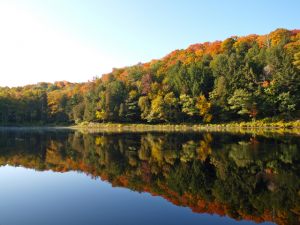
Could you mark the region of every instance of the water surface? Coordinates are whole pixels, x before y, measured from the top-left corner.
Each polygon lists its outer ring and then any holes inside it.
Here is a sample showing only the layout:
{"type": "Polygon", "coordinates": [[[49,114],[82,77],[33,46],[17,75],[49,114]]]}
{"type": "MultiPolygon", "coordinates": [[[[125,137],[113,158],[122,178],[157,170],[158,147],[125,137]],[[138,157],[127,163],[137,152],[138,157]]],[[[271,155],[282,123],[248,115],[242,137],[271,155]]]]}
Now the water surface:
{"type": "Polygon", "coordinates": [[[101,133],[85,134],[75,131],[50,129],[46,130],[30,129],[0,129],[0,136],[0,225],[29,224],[33,225],[82,224],[152,224],[172,225],[181,224],[233,224],[240,225],[261,223],[266,224],[299,224],[300,206],[300,166],[299,137],[294,135],[264,135],[213,133],[126,133],[113,134],[101,133]]]}

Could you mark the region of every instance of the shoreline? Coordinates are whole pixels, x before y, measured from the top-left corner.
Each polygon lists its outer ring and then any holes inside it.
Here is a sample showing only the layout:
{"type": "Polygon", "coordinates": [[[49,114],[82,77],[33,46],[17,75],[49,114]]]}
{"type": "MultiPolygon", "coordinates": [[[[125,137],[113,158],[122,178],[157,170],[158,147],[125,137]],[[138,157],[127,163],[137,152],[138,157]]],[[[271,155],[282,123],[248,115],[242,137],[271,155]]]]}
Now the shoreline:
{"type": "Polygon", "coordinates": [[[79,130],[94,132],[202,132],[204,131],[209,132],[213,132],[254,133],[291,133],[300,135],[300,121],[294,121],[292,122],[261,123],[253,122],[248,122],[220,124],[136,124],[114,123],[87,123],[76,125],[71,126],[68,128],[79,130]]]}
{"type": "Polygon", "coordinates": [[[249,122],[235,122],[219,124],[165,124],[125,123],[90,123],[84,122],[80,124],[76,125],[34,125],[4,126],[0,126],[0,129],[31,129],[33,130],[38,129],[53,130],[51,129],[62,130],[78,130],[84,132],[88,132],[92,133],[101,132],[115,133],[126,132],[218,132],[241,133],[285,133],[295,134],[300,135],[300,120],[295,121],[285,122],[282,121],[276,122],[265,122],[261,121],[249,122]]]}

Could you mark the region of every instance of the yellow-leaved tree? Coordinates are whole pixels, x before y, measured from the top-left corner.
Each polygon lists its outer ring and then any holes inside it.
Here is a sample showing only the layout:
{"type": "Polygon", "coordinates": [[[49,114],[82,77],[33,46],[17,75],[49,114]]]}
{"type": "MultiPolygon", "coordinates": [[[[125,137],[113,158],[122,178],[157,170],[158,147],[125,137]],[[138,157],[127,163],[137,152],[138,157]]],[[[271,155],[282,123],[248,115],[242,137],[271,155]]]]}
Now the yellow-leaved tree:
{"type": "Polygon", "coordinates": [[[199,111],[200,116],[202,116],[203,120],[203,122],[207,123],[211,122],[212,118],[212,115],[210,113],[211,108],[211,104],[206,98],[204,95],[200,95],[197,100],[196,105],[196,107],[199,111]]]}
{"type": "Polygon", "coordinates": [[[300,71],[300,52],[299,52],[295,54],[294,57],[295,61],[293,63],[300,71]]]}

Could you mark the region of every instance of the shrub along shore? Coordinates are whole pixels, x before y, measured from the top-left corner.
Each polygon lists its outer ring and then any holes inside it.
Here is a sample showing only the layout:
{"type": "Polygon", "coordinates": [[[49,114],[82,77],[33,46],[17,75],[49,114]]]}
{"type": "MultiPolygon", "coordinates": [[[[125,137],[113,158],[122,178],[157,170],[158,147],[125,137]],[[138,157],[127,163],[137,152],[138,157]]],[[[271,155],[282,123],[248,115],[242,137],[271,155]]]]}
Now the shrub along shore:
{"type": "Polygon", "coordinates": [[[164,132],[177,132],[200,131],[225,132],[237,132],[243,131],[247,132],[256,131],[266,132],[287,133],[293,133],[300,134],[300,120],[287,122],[283,121],[273,122],[266,122],[259,120],[261,121],[243,122],[235,122],[219,124],[137,124],[115,123],[86,123],[86,122],[76,125],[69,127],[75,129],[80,129],[87,130],[90,132],[147,132],[151,131],[164,132]]]}

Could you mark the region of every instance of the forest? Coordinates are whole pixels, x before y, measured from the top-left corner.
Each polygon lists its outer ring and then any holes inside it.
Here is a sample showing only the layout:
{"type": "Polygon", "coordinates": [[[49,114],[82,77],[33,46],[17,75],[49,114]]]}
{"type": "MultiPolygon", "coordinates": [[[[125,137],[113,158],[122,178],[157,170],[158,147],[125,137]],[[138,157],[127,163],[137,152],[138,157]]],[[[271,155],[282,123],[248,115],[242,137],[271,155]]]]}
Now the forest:
{"type": "Polygon", "coordinates": [[[72,83],[65,81],[60,81],[53,83],[41,83],[19,87],[0,87],[0,124],[4,125],[27,124],[78,124],[84,122],[154,123],[216,123],[232,121],[247,121],[261,119],[277,119],[288,120],[299,119],[300,115],[300,30],[278,29],[268,34],[264,35],[233,36],[222,41],[208,42],[191,45],[186,49],[176,50],[160,59],[123,68],[116,68],[110,73],[103,75],[85,83],[72,83]]]}

